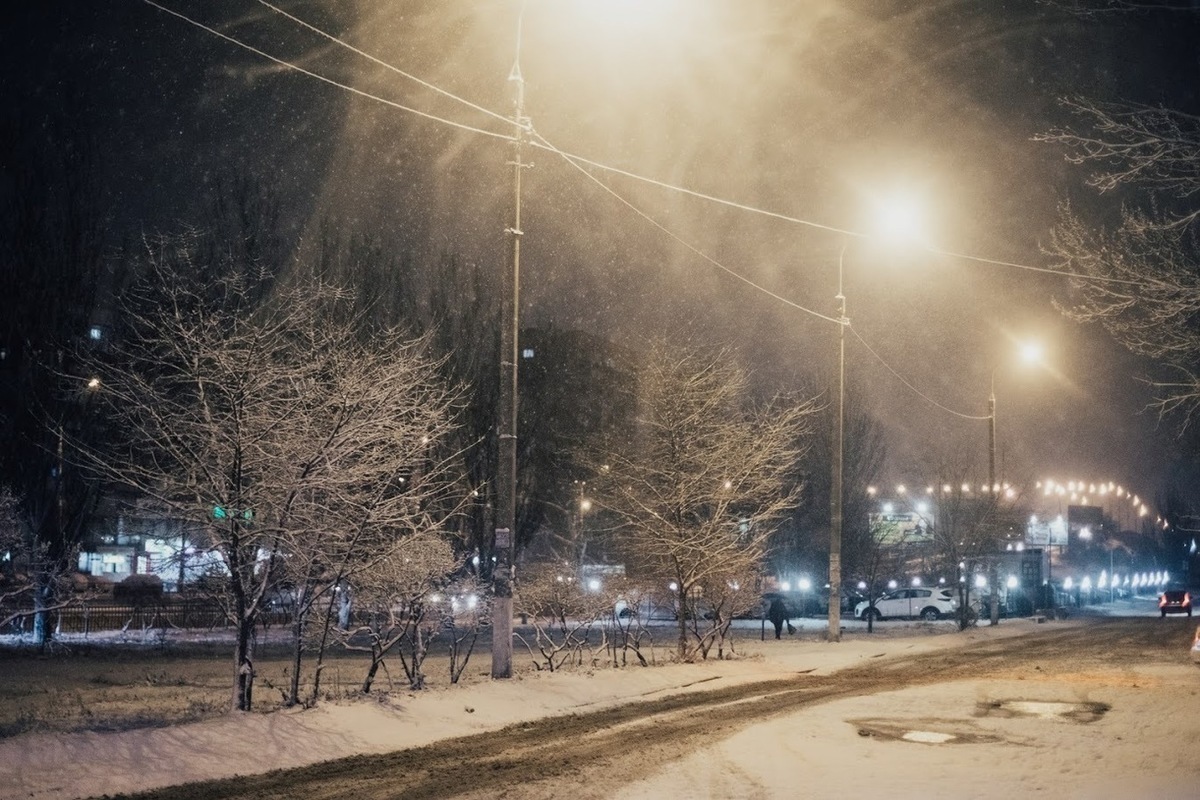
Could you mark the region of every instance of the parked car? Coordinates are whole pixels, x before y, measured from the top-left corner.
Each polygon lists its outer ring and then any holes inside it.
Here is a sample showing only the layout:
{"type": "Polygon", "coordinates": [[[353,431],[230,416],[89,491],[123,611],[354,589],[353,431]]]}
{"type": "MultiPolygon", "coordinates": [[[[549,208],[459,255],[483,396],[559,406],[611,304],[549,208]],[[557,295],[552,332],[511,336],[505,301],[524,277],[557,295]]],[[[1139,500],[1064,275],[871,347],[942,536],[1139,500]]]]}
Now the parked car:
{"type": "Polygon", "coordinates": [[[1192,605],[1189,591],[1181,588],[1168,588],[1161,593],[1159,599],[1159,608],[1161,616],[1165,617],[1168,613],[1185,613],[1190,617],[1192,613],[1192,605]]]}
{"type": "Polygon", "coordinates": [[[877,620],[889,618],[919,618],[927,620],[936,620],[953,614],[958,608],[951,589],[915,587],[895,590],[878,598],[873,605],[868,601],[860,602],[855,609],[855,618],[866,620],[870,614],[877,620]]]}

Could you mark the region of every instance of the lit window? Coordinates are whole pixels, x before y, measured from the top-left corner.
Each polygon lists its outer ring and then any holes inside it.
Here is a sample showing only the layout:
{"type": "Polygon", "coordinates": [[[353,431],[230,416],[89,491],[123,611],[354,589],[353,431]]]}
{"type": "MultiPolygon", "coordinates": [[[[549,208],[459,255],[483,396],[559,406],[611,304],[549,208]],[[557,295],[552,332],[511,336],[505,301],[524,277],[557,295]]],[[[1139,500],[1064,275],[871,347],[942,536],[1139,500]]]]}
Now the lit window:
{"type": "Polygon", "coordinates": [[[522,357],[525,359],[532,359],[535,353],[533,348],[524,348],[522,351],[522,357]]]}
{"type": "Polygon", "coordinates": [[[92,326],[89,330],[89,338],[94,341],[98,341],[102,339],[102,335],[103,333],[101,327],[97,326],[92,326]]]}

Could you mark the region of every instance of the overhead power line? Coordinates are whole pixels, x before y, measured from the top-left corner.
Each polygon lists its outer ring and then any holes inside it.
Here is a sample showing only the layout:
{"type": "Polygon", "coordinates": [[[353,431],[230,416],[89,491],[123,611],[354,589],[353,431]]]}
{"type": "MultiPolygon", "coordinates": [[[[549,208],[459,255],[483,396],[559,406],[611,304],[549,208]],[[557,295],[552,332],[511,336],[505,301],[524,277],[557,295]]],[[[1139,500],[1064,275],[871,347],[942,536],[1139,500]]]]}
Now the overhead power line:
{"type": "MultiPolygon", "coordinates": [[[[680,186],[587,158],[552,146],[544,140],[531,142],[532,145],[571,159],[576,167],[581,164],[665,189],[742,211],[837,234],[859,238],[870,238],[869,234],[826,224],[766,209],[680,186]]],[[[486,136],[511,141],[513,136],[464,124],[412,108],[333,80],[281,58],[276,57],[152,0],[142,0],[148,4],[273,62],[334,86],[420,117],[486,136]]],[[[283,10],[265,0],[256,0],[264,6],[315,33],[381,66],[480,113],[511,125],[512,120],[398,68],[283,10]]],[[[995,266],[1054,275],[1082,281],[1131,285],[1144,285],[1144,281],[1084,274],[929,247],[924,247],[926,251],[936,255],[995,266]]]]}
{"type": "Polygon", "coordinates": [[[419,77],[407,72],[336,37],[276,6],[266,0],[257,0],[260,4],[328,40],[380,66],[443,96],[460,103],[476,111],[491,117],[508,125],[512,125],[512,119],[452,93],[419,77]]]}
{"type": "Polygon", "coordinates": [[[602,189],[657,229],[661,231],[699,257],[733,277],[760,292],[784,304],[825,321],[840,324],[838,319],[803,306],[772,291],[730,268],[700,250],[660,223],[630,201],[576,163],[572,156],[557,149],[540,135],[534,132],[535,138],[543,147],[560,156],[569,164],[602,189]]]}
{"type": "MultiPolygon", "coordinates": [[[[870,238],[867,234],[777,212],[690,189],[606,164],[562,150],[534,131],[530,125],[531,145],[555,154],[637,215],[700,258],[739,281],[783,304],[827,322],[847,325],[858,340],[891,374],[912,392],[934,406],[957,417],[970,420],[986,420],[990,417],[966,414],[941,404],[918,389],[871,347],[854,327],[838,319],[799,304],[772,291],[723,264],[683,239],[590,172],[585,166],[742,211],[849,237],[870,238]]],[[[338,88],[428,120],[489,137],[511,142],[514,136],[472,126],[422,111],[339,82],[266,52],[152,0],[142,0],[147,4],[272,62],[338,88]]],[[[264,0],[256,0],[268,9],[380,66],[479,113],[511,126],[512,120],[409,73],[357,48],[264,0]]],[[[1139,285],[1138,281],[1087,275],[926,247],[933,254],[990,265],[1056,275],[1079,280],[1139,285]]]]}
{"type": "Polygon", "coordinates": [[[862,345],[873,356],[896,378],[911,391],[929,403],[942,410],[955,416],[969,420],[988,420],[991,416],[985,415],[981,416],[966,414],[945,406],[922,392],[896,370],[877,352],[873,349],[852,325],[849,325],[850,330],[862,345]]]}
{"type": "Polygon", "coordinates": [[[513,136],[460,123],[404,105],[336,81],[281,58],[277,57],[215,29],[201,22],[151,0],[142,0],[147,4],[237,46],[275,63],[351,93],[424,118],[470,132],[511,142],[513,136]]]}

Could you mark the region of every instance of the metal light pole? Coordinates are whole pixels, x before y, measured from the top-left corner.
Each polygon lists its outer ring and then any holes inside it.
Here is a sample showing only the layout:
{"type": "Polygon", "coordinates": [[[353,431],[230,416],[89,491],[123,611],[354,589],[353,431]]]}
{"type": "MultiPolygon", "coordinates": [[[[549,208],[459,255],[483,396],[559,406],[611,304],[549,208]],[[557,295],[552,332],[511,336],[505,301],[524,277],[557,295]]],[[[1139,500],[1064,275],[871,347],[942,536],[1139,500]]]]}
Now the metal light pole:
{"type": "Polygon", "coordinates": [[[841,554],[843,519],[843,452],[845,388],[844,384],[845,364],[844,333],[849,321],[846,315],[846,299],[843,287],[843,264],[846,247],[844,243],[838,259],[838,291],[835,298],[838,302],[838,387],[836,419],[833,429],[834,440],[831,485],[831,518],[829,564],[829,595],[827,640],[831,642],[841,642],[840,612],[841,554]]]}
{"type": "Polygon", "coordinates": [[[988,484],[990,492],[994,492],[996,484],[996,401],[994,383],[995,370],[993,369],[991,376],[990,390],[988,406],[989,430],[989,461],[988,484]]]}
{"type": "MultiPolygon", "coordinates": [[[[989,491],[995,495],[996,483],[996,403],[994,382],[995,370],[993,368],[991,375],[988,409],[989,429],[989,464],[988,481],[989,491]]],[[[989,612],[989,624],[993,626],[997,625],[999,621],[998,573],[996,567],[994,554],[989,560],[990,605],[989,612]]]]}
{"type": "MultiPolygon", "coordinates": [[[[1110,597],[1110,604],[1114,601],[1115,597],[1114,592],[1114,565],[1113,552],[1114,548],[1110,545],[1109,549],[1110,559],[1109,579],[1110,597]]],[[[1111,545],[1111,538],[1108,543],[1111,545]]]]}
{"type": "Polygon", "coordinates": [[[507,272],[502,288],[498,418],[497,506],[493,550],[496,561],[493,569],[494,595],[492,618],[492,678],[512,678],[513,582],[515,578],[515,532],[519,318],[521,218],[521,174],[526,165],[522,161],[522,145],[528,124],[524,111],[524,83],[520,68],[520,57],[522,17],[518,17],[516,56],[508,80],[514,84],[514,133],[511,159],[513,188],[513,223],[506,231],[512,238],[511,271],[507,272]]]}

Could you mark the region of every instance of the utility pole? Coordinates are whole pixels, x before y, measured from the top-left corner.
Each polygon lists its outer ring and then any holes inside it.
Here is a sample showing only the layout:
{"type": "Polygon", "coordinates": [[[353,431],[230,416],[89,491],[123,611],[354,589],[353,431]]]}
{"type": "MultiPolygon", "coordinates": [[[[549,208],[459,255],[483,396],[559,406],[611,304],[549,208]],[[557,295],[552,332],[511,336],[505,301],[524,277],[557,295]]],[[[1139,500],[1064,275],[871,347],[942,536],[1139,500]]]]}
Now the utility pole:
{"type": "Polygon", "coordinates": [[[835,299],[839,302],[838,317],[838,390],[836,416],[834,427],[833,467],[831,481],[831,496],[829,572],[829,599],[827,641],[841,642],[840,608],[841,600],[841,554],[843,519],[843,455],[844,417],[845,329],[849,322],[846,316],[846,299],[843,289],[843,265],[845,250],[844,245],[839,256],[838,271],[838,292],[835,299]]]}
{"type": "Polygon", "coordinates": [[[524,114],[524,83],[520,68],[520,20],[518,27],[517,55],[508,79],[514,84],[515,96],[513,124],[514,130],[511,159],[513,188],[513,223],[507,230],[512,242],[511,267],[502,283],[498,438],[497,507],[493,551],[496,561],[493,569],[494,595],[492,618],[492,678],[512,678],[513,583],[515,578],[515,531],[518,375],[519,298],[520,292],[521,197],[522,145],[528,123],[524,114]]]}
{"type": "MultiPolygon", "coordinates": [[[[989,427],[989,458],[988,487],[993,499],[993,503],[997,503],[996,482],[996,402],[994,387],[995,370],[993,368],[991,380],[988,409],[989,427]]],[[[996,555],[994,551],[989,558],[989,576],[990,594],[989,625],[994,626],[999,623],[998,571],[996,567],[996,555]]]]}

